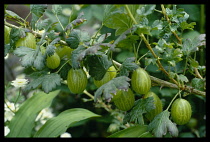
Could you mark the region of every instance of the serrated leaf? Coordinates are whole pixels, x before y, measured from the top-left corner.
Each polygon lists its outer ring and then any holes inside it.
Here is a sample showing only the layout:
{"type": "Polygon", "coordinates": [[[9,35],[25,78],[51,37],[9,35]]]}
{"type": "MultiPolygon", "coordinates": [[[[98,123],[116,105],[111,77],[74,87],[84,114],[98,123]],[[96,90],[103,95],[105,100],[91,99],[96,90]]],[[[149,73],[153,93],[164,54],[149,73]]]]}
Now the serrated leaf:
{"type": "Polygon", "coordinates": [[[20,57],[21,57],[21,62],[22,66],[27,67],[33,66],[34,67],[39,70],[43,69],[45,66],[44,62],[45,58],[46,57],[42,55],[41,51],[39,51],[37,52],[36,50],[38,50],[38,48],[35,50],[36,49],[32,49],[27,47],[20,46],[20,47],[15,49],[14,51],[14,55],[15,54],[20,57]]]}
{"type": "Polygon", "coordinates": [[[134,70],[138,68],[139,67],[135,62],[134,64],[135,58],[136,57],[129,57],[131,58],[127,58],[122,64],[120,68],[120,71],[119,76],[129,76],[129,72],[134,70]]]}
{"type": "Polygon", "coordinates": [[[100,117],[100,115],[98,115],[86,109],[80,108],[72,108],[74,109],[69,109],[60,113],[59,115],[55,117],[50,119],[35,133],[34,137],[57,137],[63,133],[73,124],[80,121],[90,118],[95,117],[100,117]]]}
{"type": "Polygon", "coordinates": [[[182,29],[183,30],[187,29],[192,30],[194,29],[194,25],[196,25],[196,23],[194,22],[192,22],[189,24],[185,21],[181,23],[180,26],[182,29]]]}
{"type": "Polygon", "coordinates": [[[108,21],[111,16],[112,12],[116,10],[116,6],[114,5],[105,5],[103,19],[103,23],[106,23],[107,21],[107,19],[108,21]]]}
{"type": "Polygon", "coordinates": [[[79,47],[73,51],[72,52],[71,58],[72,66],[73,69],[77,69],[81,67],[79,58],[80,56],[80,52],[81,54],[83,50],[84,51],[86,48],[84,46],[80,45],[81,46],[77,46],[79,47]]]}
{"type": "Polygon", "coordinates": [[[15,115],[10,122],[9,126],[10,130],[10,133],[6,136],[9,137],[31,137],[32,129],[33,129],[35,120],[39,112],[43,109],[50,106],[50,105],[52,101],[57,95],[59,93],[59,89],[48,94],[43,93],[45,92],[40,92],[35,94],[24,102],[23,103],[15,114],[15,115]]]}
{"type": "Polygon", "coordinates": [[[168,110],[166,110],[162,112],[157,115],[148,126],[148,130],[152,132],[151,133],[155,135],[155,137],[163,137],[161,136],[166,135],[167,132],[169,132],[171,136],[176,137],[178,136],[178,130],[176,126],[176,124],[175,124],[169,119],[170,113],[168,110]]]}
{"type": "MultiPolygon", "coordinates": [[[[145,133],[148,133],[146,132],[150,133],[148,132],[147,129],[147,125],[134,125],[136,126],[132,126],[123,130],[117,132],[107,137],[110,138],[124,138],[122,137],[126,138],[130,137],[132,138],[137,137],[135,138],[140,137],[145,137],[145,133]]],[[[153,137],[151,134],[150,135],[150,137],[153,137]]]]}
{"type": "Polygon", "coordinates": [[[198,49],[198,47],[203,46],[207,45],[206,44],[206,34],[200,34],[200,35],[194,38],[192,42],[193,47],[192,45],[192,47],[193,51],[197,51],[198,49]]]}
{"type": "Polygon", "coordinates": [[[188,78],[182,74],[178,75],[177,76],[178,80],[182,82],[189,82],[188,78]]]}
{"type": "Polygon", "coordinates": [[[156,6],[157,5],[146,5],[137,10],[137,13],[141,16],[146,16],[152,13],[154,10],[156,6]]]}
{"type": "Polygon", "coordinates": [[[90,37],[88,33],[84,31],[81,31],[77,29],[73,29],[70,34],[68,38],[66,40],[67,44],[71,47],[69,48],[76,49],[81,42],[86,42],[90,40],[90,37]]]}
{"type": "Polygon", "coordinates": [[[136,30],[135,31],[139,36],[141,33],[149,35],[151,35],[150,31],[151,29],[151,27],[149,26],[144,25],[140,24],[136,25],[135,26],[136,30]]]}
{"type": "Polygon", "coordinates": [[[192,42],[190,38],[187,38],[187,39],[183,41],[183,48],[182,46],[183,52],[185,55],[189,55],[194,49],[190,49],[194,46],[192,46],[192,42]]]}
{"type": "Polygon", "coordinates": [[[163,27],[163,22],[160,20],[155,20],[152,25],[152,30],[161,30],[163,27]]]}
{"type": "Polygon", "coordinates": [[[112,64],[113,63],[109,60],[107,55],[103,54],[99,55],[97,55],[87,56],[85,62],[89,70],[89,74],[96,80],[101,80],[107,71],[108,69],[112,64]]]}
{"type": "Polygon", "coordinates": [[[52,5],[52,12],[56,15],[60,14],[62,11],[62,6],[60,5],[52,5]]]}
{"type": "Polygon", "coordinates": [[[203,79],[197,78],[193,78],[191,82],[192,83],[192,87],[194,87],[196,89],[203,91],[205,86],[205,80],[203,79]]]}
{"type": "Polygon", "coordinates": [[[143,125],[144,124],[143,115],[143,114],[148,112],[155,108],[154,103],[154,99],[151,97],[149,97],[145,99],[140,99],[136,101],[135,102],[133,108],[127,112],[123,120],[123,123],[131,122],[137,124],[143,125]]]}
{"type": "Polygon", "coordinates": [[[45,93],[49,93],[51,91],[57,87],[55,86],[58,86],[62,84],[60,83],[61,81],[60,75],[56,74],[58,73],[50,73],[52,74],[47,74],[40,76],[29,83],[25,88],[25,90],[29,90],[37,88],[40,84],[41,85],[43,90],[44,90],[45,93]]]}
{"type": "Polygon", "coordinates": [[[117,90],[117,89],[124,90],[128,90],[128,89],[130,85],[130,84],[127,82],[131,80],[128,77],[124,76],[119,76],[121,77],[117,77],[111,80],[105,84],[103,85],[99,88],[97,90],[95,93],[94,97],[94,101],[97,102],[97,99],[100,99],[102,95],[103,95],[103,96],[106,101],[110,101],[113,96],[112,95],[112,94],[116,94],[117,90]]]}
{"type": "Polygon", "coordinates": [[[135,35],[128,35],[125,39],[121,40],[117,45],[117,47],[125,48],[129,48],[127,49],[132,48],[133,48],[133,44],[137,43],[137,40],[139,40],[139,36],[135,35]]]}
{"type": "Polygon", "coordinates": [[[48,7],[47,4],[43,4],[39,5],[41,4],[37,4],[35,5],[30,5],[30,9],[31,13],[35,14],[37,17],[41,17],[47,8],[48,7]]]}
{"type": "Polygon", "coordinates": [[[116,29],[115,35],[117,36],[121,34],[127,30],[132,27],[133,22],[129,16],[121,11],[116,11],[112,12],[112,13],[109,18],[108,17],[104,23],[104,25],[108,27],[109,28],[116,29]]]}
{"type": "Polygon", "coordinates": [[[50,23],[50,19],[48,17],[47,19],[41,20],[40,20],[36,23],[36,27],[38,30],[42,30],[46,28],[49,24],[50,23]]]}
{"type": "Polygon", "coordinates": [[[22,38],[26,36],[25,30],[24,32],[24,29],[20,28],[12,28],[10,32],[9,38],[10,40],[10,44],[11,48],[16,48],[16,45],[15,45],[17,41],[21,38],[22,38]]]}

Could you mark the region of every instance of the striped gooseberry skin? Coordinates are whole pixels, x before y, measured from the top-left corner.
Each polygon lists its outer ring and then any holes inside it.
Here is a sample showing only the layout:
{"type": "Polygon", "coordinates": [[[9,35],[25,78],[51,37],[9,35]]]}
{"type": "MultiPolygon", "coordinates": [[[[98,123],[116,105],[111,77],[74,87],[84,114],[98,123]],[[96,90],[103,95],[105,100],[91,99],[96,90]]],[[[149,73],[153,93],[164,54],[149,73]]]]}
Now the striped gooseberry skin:
{"type": "Polygon", "coordinates": [[[150,110],[152,111],[146,112],[148,113],[144,116],[150,121],[153,120],[154,117],[158,114],[163,111],[162,103],[159,97],[153,92],[149,91],[148,93],[143,96],[143,98],[153,97],[154,101],[155,109],[150,110]]]}
{"type": "Polygon", "coordinates": [[[135,99],[135,97],[131,89],[129,87],[128,91],[121,90],[117,90],[117,92],[115,96],[113,93],[113,97],[112,100],[118,109],[125,111],[127,111],[131,109],[134,105],[135,99]]]}
{"type": "Polygon", "coordinates": [[[151,81],[150,77],[147,72],[143,69],[139,67],[138,69],[137,67],[137,69],[133,71],[131,78],[131,84],[132,88],[135,92],[140,94],[144,94],[148,93],[151,87],[151,81]]]}
{"type": "Polygon", "coordinates": [[[36,40],[35,36],[31,33],[26,33],[26,36],[22,38],[19,39],[16,43],[16,47],[23,46],[28,47],[34,49],[36,49],[36,40]]]}
{"type": "Polygon", "coordinates": [[[104,76],[101,80],[95,80],[94,78],[94,83],[98,88],[104,84],[108,82],[112,79],[116,77],[116,70],[114,66],[111,66],[107,71],[104,76]]]}
{"type": "Polygon", "coordinates": [[[85,72],[82,68],[78,69],[75,69],[71,68],[68,73],[67,80],[68,87],[72,93],[78,94],[83,92],[85,89],[87,85],[88,80],[87,77],[86,73],[85,72]]]}
{"type": "Polygon", "coordinates": [[[190,103],[186,100],[181,98],[179,98],[175,100],[172,105],[171,110],[171,115],[174,122],[179,125],[183,125],[187,123],[187,121],[188,123],[190,119],[192,114],[192,111],[190,103]]]}
{"type": "Polygon", "coordinates": [[[57,68],[60,64],[60,58],[57,54],[56,52],[51,56],[47,56],[46,63],[47,67],[51,69],[53,69],[57,68]]]}

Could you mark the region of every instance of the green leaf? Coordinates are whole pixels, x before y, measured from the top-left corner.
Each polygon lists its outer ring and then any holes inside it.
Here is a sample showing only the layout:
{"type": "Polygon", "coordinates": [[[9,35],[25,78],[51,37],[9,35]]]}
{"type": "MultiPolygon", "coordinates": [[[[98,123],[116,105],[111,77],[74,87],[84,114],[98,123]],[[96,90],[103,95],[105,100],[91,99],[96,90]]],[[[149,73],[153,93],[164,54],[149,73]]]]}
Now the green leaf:
{"type": "Polygon", "coordinates": [[[81,46],[77,46],[79,47],[73,51],[72,52],[71,59],[72,67],[73,69],[77,69],[81,67],[80,62],[80,60],[78,60],[80,56],[80,52],[81,53],[86,49],[83,45],[79,45],[81,46]]]}
{"type": "Polygon", "coordinates": [[[39,30],[43,30],[50,24],[50,20],[48,17],[47,19],[41,20],[39,20],[36,24],[36,28],[39,30]]]}
{"type": "Polygon", "coordinates": [[[115,35],[117,36],[121,34],[127,30],[132,27],[133,22],[129,16],[121,11],[116,11],[112,12],[112,13],[108,19],[107,18],[105,22],[104,20],[104,25],[108,27],[109,28],[116,29],[115,35]]]}
{"type": "Polygon", "coordinates": [[[11,48],[10,44],[4,44],[4,57],[9,53],[11,48]]]}
{"type": "Polygon", "coordinates": [[[21,66],[28,67],[32,66],[39,70],[43,69],[45,66],[45,56],[42,55],[41,51],[38,51],[37,53],[38,47],[35,51],[35,49],[32,49],[27,47],[19,46],[21,47],[17,48],[14,50],[14,54],[15,54],[20,57],[22,57],[21,59],[21,63],[23,65],[21,66]]]}
{"type": "Polygon", "coordinates": [[[60,14],[62,11],[62,6],[60,5],[52,5],[52,12],[56,15],[60,14]]]}
{"type": "Polygon", "coordinates": [[[21,38],[25,37],[26,35],[25,31],[23,30],[25,29],[19,28],[12,28],[10,32],[10,38],[9,36],[10,42],[10,44],[11,48],[15,49],[16,47],[16,42],[21,38]]]}
{"type": "Polygon", "coordinates": [[[85,62],[87,66],[88,71],[89,69],[89,74],[96,80],[101,80],[107,71],[108,69],[112,64],[111,60],[109,60],[107,55],[103,54],[98,55],[96,54],[97,55],[87,56],[87,57],[85,61],[85,62]]]}
{"type": "Polygon", "coordinates": [[[131,80],[128,77],[124,76],[119,76],[121,77],[117,77],[111,80],[105,84],[103,85],[99,88],[97,90],[95,93],[94,98],[95,103],[97,100],[97,99],[101,98],[101,97],[103,93],[103,97],[106,99],[104,100],[110,101],[113,96],[112,95],[112,94],[116,94],[117,90],[117,89],[124,90],[128,90],[128,89],[130,85],[130,84],[127,82],[131,80]]]}
{"type": "Polygon", "coordinates": [[[129,48],[133,48],[133,44],[137,43],[137,40],[139,40],[139,36],[135,35],[128,35],[125,39],[121,40],[117,45],[117,47],[131,49],[129,48]]]}
{"type": "Polygon", "coordinates": [[[188,59],[190,63],[190,66],[197,68],[199,65],[198,61],[194,60],[193,58],[189,57],[188,59]]]}
{"type": "Polygon", "coordinates": [[[186,76],[185,76],[182,74],[178,75],[177,76],[178,80],[182,82],[189,82],[189,81],[186,76]]]}
{"type": "Polygon", "coordinates": [[[10,132],[7,136],[8,137],[31,137],[32,129],[33,129],[35,120],[39,112],[43,109],[50,106],[52,102],[53,99],[58,95],[59,91],[59,89],[48,94],[43,93],[45,92],[40,92],[35,94],[24,102],[23,103],[15,114],[15,115],[10,122],[9,126],[10,132]]]}
{"type": "Polygon", "coordinates": [[[8,10],[6,10],[6,15],[4,16],[10,19],[14,19],[21,20],[23,19],[18,15],[12,11],[8,10]]]}
{"type": "Polygon", "coordinates": [[[39,5],[41,4],[38,4],[34,5],[30,5],[30,9],[31,13],[35,14],[37,17],[41,17],[44,13],[48,6],[46,5],[48,4],[43,4],[39,5]]]}
{"type": "Polygon", "coordinates": [[[100,117],[100,115],[98,115],[88,110],[81,108],[72,108],[74,109],[69,109],[61,113],[56,117],[50,119],[35,133],[34,137],[57,137],[63,133],[73,124],[82,120],[83,120],[94,117],[100,117]]]}
{"type": "Polygon", "coordinates": [[[124,138],[122,137],[126,138],[131,137],[131,138],[138,137],[149,137],[147,136],[154,137],[147,131],[147,127],[149,126],[145,125],[135,125],[137,126],[132,126],[123,130],[117,132],[107,137],[110,138],[124,138]]]}
{"type": "Polygon", "coordinates": [[[194,88],[199,90],[204,91],[205,84],[205,80],[203,79],[197,78],[193,78],[191,82],[192,83],[192,87],[194,87],[194,88]]]}
{"type": "Polygon", "coordinates": [[[63,80],[67,80],[68,71],[72,68],[71,67],[67,62],[63,67],[64,62],[65,64],[66,60],[64,61],[65,60],[61,60],[60,66],[57,68],[61,68],[60,67],[63,66],[62,69],[59,71],[60,76],[63,80]]]}
{"type": "Polygon", "coordinates": [[[67,44],[71,47],[69,48],[75,49],[79,46],[78,45],[82,43],[82,42],[86,42],[90,40],[90,37],[87,32],[78,30],[79,29],[73,29],[70,34],[68,38],[66,40],[67,44]]]}
{"type": "Polygon", "coordinates": [[[129,57],[131,58],[127,58],[122,64],[120,68],[120,71],[119,76],[129,76],[129,72],[134,70],[138,68],[139,67],[135,62],[134,64],[135,58],[136,57],[129,57]]]}
{"type": "Polygon", "coordinates": [[[44,90],[44,92],[48,93],[54,89],[57,88],[55,87],[61,85],[60,81],[61,82],[60,74],[59,76],[57,73],[52,73],[50,74],[46,74],[42,75],[35,79],[30,82],[25,88],[25,90],[29,90],[37,88],[40,84],[41,85],[43,90],[44,90]]]}
{"type": "Polygon", "coordinates": [[[184,22],[181,23],[180,26],[182,29],[183,30],[187,29],[192,30],[194,29],[194,25],[196,25],[196,23],[195,22],[191,22],[189,25],[188,23],[184,21],[184,22]]]}
{"type": "Polygon", "coordinates": [[[154,103],[154,99],[151,97],[149,97],[145,99],[140,99],[136,101],[135,102],[133,108],[127,112],[123,120],[123,123],[131,122],[137,124],[143,125],[144,124],[143,115],[143,114],[148,112],[155,108],[154,103]]]}
{"type": "Polygon", "coordinates": [[[178,130],[175,124],[169,119],[170,113],[168,110],[166,110],[162,112],[157,115],[148,126],[148,130],[151,131],[152,135],[153,133],[155,137],[163,137],[161,136],[166,135],[167,132],[169,132],[171,136],[176,137],[178,136],[178,130]]]}
{"type": "Polygon", "coordinates": [[[137,10],[137,12],[140,16],[144,15],[142,16],[146,16],[152,13],[153,13],[154,9],[155,9],[156,5],[153,5],[149,4],[151,5],[146,5],[137,10]]]}
{"type": "Polygon", "coordinates": [[[116,10],[116,6],[114,5],[105,5],[103,19],[103,23],[106,23],[108,21],[112,14],[112,12],[116,10]]]}

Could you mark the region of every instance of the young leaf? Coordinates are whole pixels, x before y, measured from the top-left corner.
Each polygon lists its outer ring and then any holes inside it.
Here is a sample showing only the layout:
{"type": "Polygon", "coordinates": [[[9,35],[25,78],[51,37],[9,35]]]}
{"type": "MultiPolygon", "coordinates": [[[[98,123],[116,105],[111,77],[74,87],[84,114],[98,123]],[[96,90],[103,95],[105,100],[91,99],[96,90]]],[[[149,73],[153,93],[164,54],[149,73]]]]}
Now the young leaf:
{"type": "Polygon", "coordinates": [[[14,50],[14,54],[18,55],[16,56],[22,57],[21,60],[21,62],[22,66],[27,67],[33,66],[34,67],[39,70],[43,69],[45,66],[45,56],[42,55],[41,51],[37,51],[38,49],[39,48],[35,49],[37,50],[26,47],[20,46],[20,47],[14,50]]]}
{"type": "Polygon", "coordinates": [[[167,133],[168,132],[172,135],[170,136],[177,137],[178,135],[178,130],[176,126],[169,118],[170,112],[167,110],[166,110],[162,112],[157,115],[148,126],[148,130],[152,132],[151,133],[155,135],[155,137],[161,137],[167,133]]]}
{"type": "Polygon", "coordinates": [[[81,31],[77,29],[73,29],[70,34],[68,38],[66,40],[67,44],[73,49],[76,49],[81,42],[86,42],[90,40],[90,37],[87,32],[81,31]]]}
{"type": "Polygon", "coordinates": [[[35,89],[36,88],[40,85],[41,85],[43,90],[44,90],[45,93],[48,93],[58,86],[62,84],[60,82],[61,80],[60,75],[59,75],[56,73],[50,73],[52,74],[47,74],[40,76],[32,81],[26,86],[25,90],[35,89]]]}
{"type": "Polygon", "coordinates": [[[8,137],[31,137],[32,129],[33,129],[35,120],[39,112],[43,109],[47,107],[49,107],[52,102],[53,99],[58,95],[59,91],[60,90],[56,90],[56,91],[51,92],[48,94],[43,93],[45,92],[40,92],[35,94],[24,102],[23,103],[15,114],[15,115],[10,122],[9,126],[10,132],[7,136],[8,137]]]}
{"type": "Polygon", "coordinates": [[[47,8],[48,7],[47,4],[41,4],[43,5],[38,4],[40,5],[36,4],[38,5],[30,5],[30,9],[31,13],[35,14],[37,17],[41,17],[47,8]]]}
{"type": "Polygon", "coordinates": [[[103,98],[104,96],[105,100],[110,101],[113,96],[112,95],[112,94],[116,94],[117,90],[117,89],[124,90],[128,90],[128,89],[130,85],[130,84],[127,82],[131,80],[128,77],[124,76],[119,76],[121,77],[117,77],[111,80],[105,84],[103,85],[99,88],[97,90],[95,93],[94,97],[94,101],[97,102],[97,99],[101,98],[101,97],[103,93],[103,98]]]}
{"type": "Polygon", "coordinates": [[[149,97],[145,99],[140,99],[136,101],[135,102],[133,108],[129,111],[126,114],[123,120],[123,123],[132,122],[134,122],[135,124],[139,123],[138,124],[142,125],[144,124],[143,115],[145,113],[146,113],[155,108],[153,101],[154,103],[154,101],[152,97],[149,97]]]}
{"type": "Polygon", "coordinates": [[[135,62],[134,64],[135,58],[136,57],[129,57],[131,58],[127,58],[122,64],[120,68],[120,71],[119,76],[129,76],[129,72],[134,70],[138,68],[139,67],[135,62]]]}
{"type": "Polygon", "coordinates": [[[62,6],[60,5],[52,5],[52,12],[56,15],[60,14],[62,11],[62,6]]]}
{"type": "Polygon", "coordinates": [[[112,65],[112,63],[108,58],[108,56],[104,54],[99,55],[95,54],[97,55],[87,56],[85,62],[87,66],[87,67],[89,70],[89,74],[96,80],[101,80],[107,71],[110,66],[112,65]]]}
{"type": "Polygon", "coordinates": [[[48,120],[35,134],[34,137],[57,137],[66,131],[71,125],[75,123],[89,118],[96,117],[100,117],[100,115],[98,115],[86,109],[80,108],[72,108],[74,109],[69,109],[62,112],[57,116],[48,120]]]}

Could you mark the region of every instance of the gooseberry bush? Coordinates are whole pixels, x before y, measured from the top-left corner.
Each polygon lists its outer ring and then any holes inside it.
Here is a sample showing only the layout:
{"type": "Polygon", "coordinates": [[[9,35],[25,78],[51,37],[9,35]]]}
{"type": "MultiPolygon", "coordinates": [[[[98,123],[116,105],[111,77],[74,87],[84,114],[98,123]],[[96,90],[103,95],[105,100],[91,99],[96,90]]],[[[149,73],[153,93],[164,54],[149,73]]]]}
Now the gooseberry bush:
{"type": "Polygon", "coordinates": [[[25,86],[20,88],[20,92],[28,92],[36,90],[40,90],[21,103],[10,121],[5,122],[10,131],[5,137],[57,137],[70,130],[73,138],[77,127],[92,121],[92,125],[88,127],[86,131],[90,131],[94,128],[99,129],[93,122],[104,124],[101,129],[105,134],[98,137],[198,137],[205,137],[205,105],[206,89],[205,44],[205,20],[204,5],[184,5],[164,4],[114,5],[80,5],[76,8],[72,5],[60,5],[32,4],[28,6],[30,10],[26,19],[13,12],[4,7],[4,56],[11,54],[20,57],[20,63],[28,80],[25,86]],[[37,116],[42,110],[50,106],[65,105],[63,110],[54,115],[35,131],[34,129],[37,116]],[[68,106],[74,100],[81,102],[74,106],[68,106]],[[89,31],[85,26],[93,28],[94,32],[89,31]],[[195,16],[198,10],[201,16],[195,16]],[[192,121],[197,123],[190,125],[192,121]],[[17,22],[13,24],[8,21],[17,22]]]}

